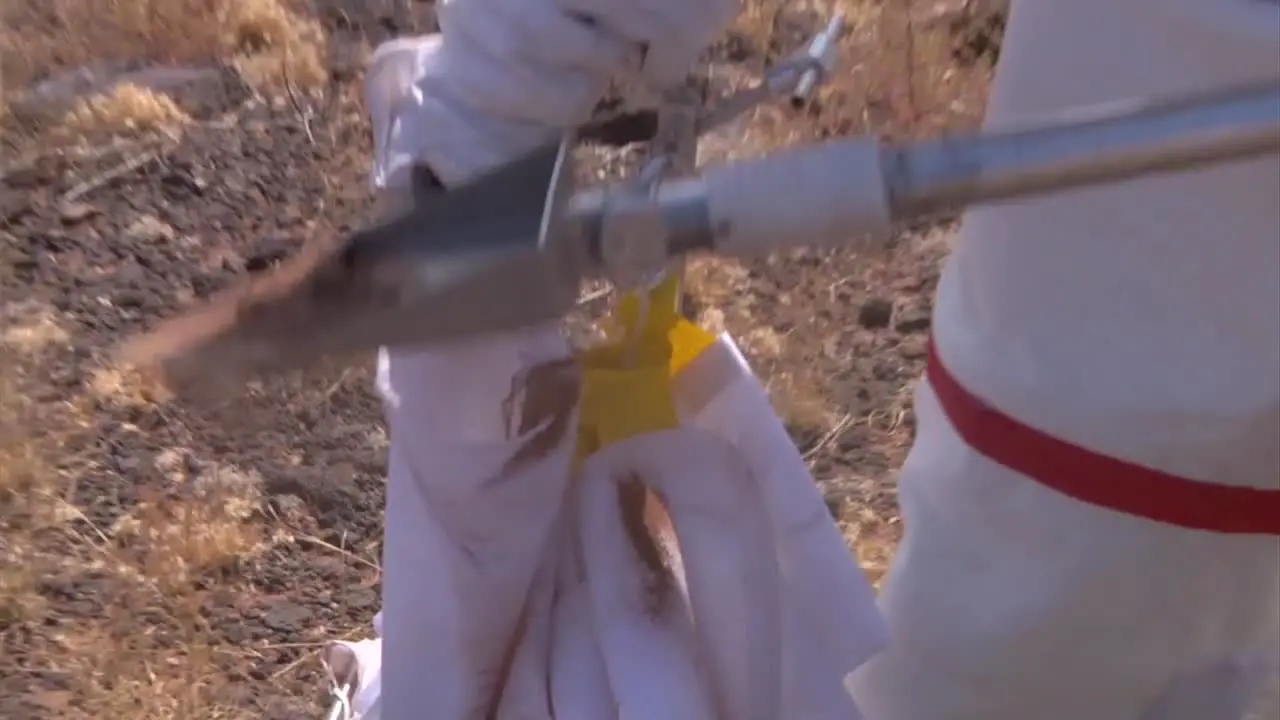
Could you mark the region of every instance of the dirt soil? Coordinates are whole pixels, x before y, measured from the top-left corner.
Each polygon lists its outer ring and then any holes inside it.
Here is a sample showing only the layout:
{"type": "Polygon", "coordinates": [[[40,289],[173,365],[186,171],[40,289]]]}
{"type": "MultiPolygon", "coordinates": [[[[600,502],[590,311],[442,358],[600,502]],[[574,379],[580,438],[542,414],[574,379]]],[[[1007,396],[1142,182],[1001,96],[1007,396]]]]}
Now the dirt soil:
{"type": "MultiPolygon", "coordinates": [[[[306,244],[342,233],[369,219],[368,132],[359,104],[359,72],[339,70],[310,122],[280,93],[256,95],[227,67],[218,97],[204,100],[180,131],[96,137],[69,148],[7,139],[0,162],[0,440],[7,453],[0,463],[0,718],[313,718],[321,713],[326,685],[317,653],[323,639],[365,636],[377,606],[386,439],[368,362],[260,383],[216,407],[192,407],[113,367],[107,353],[122,339],[251,273],[268,269],[306,244]]],[[[730,329],[760,372],[869,574],[879,580],[898,536],[894,473],[912,437],[909,389],[922,370],[932,294],[950,230],[940,227],[904,229],[883,256],[799,253],[746,264],[699,260],[690,269],[691,308],[706,325],[730,329]]],[[[845,0],[849,23],[841,74],[812,107],[798,112],[781,107],[760,110],[732,151],[743,155],[807,139],[879,132],[899,139],[972,126],[980,113],[1000,28],[987,15],[917,0],[845,0]]],[[[718,73],[730,77],[756,71],[793,49],[822,23],[820,15],[757,1],[711,56],[718,73]]],[[[334,36],[368,29],[336,9],[319,18],[334,36]]],[[[407,29],[393,12],[377,23],[378,34],[407,29]]]]}

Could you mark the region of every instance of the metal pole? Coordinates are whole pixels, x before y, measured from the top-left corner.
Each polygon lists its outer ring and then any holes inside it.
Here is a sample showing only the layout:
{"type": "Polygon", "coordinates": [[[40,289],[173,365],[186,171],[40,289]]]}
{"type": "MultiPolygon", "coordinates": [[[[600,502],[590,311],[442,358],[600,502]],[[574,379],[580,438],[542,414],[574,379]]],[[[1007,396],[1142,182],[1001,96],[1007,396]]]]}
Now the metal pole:
{"type": "MultiPolygon", "coordinates": [[[[1280,154],[1280,82],[1274,81],[1173,100],[1134,101],[1078,112],[1056,123],[1004,132],[967,135],[883,149],[883,181],[894,221],[912,221],[961,210],[971,205],[1015,199],[1163,173],[1190,170],[1238,160],[1280,154]]],[[[717,248],[704,179],[697,177],[668,181],[658,187],[655,197],[667,231],[667,246],[673,254],[717,248]]],[[[579,192],[569,203],[570,218],[592,242],[599,238],[609,187],[579,192]]],[[[750,171],[767,171],[767,158],[750,171]]],[[[802,238],[778,239],[794,246],[802,238]]],[[[869,189],[850,187],[850,196],[869,189]]],[[[786,195],[778,195],[777,202],[788,202],[786,195]]]]}
{"type": "Polygon", "coordinates": [[[1280,84],[1274,81],[1195,97],[1164,101],[1123,103],[1096,110],[1096,115],[1012,132],[935,140],[888,151],[886,178],[893,215],[900,219],[915,219],[963,209],[969,205],[1030,196],[1162,173],[1175,172],[1280,152],[1280,84]]]}

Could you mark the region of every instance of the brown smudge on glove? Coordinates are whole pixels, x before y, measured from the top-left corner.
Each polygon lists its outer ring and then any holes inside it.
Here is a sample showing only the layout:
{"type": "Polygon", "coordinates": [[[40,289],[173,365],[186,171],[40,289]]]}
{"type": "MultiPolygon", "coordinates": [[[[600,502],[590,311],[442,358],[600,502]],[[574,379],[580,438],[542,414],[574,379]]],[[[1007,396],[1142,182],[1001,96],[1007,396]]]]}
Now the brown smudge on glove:
{"type": "Polygon", "coordinates": [[[561,444],[572,430],[571,424],[581,391],[581,375],[575,358],[564,358],[532,367],[513,381],[512,393],[508,397],[504,409],[508,414],[508,434],[521,435],[534,433],[507,462],[500,476],[518,470],[526,464],[545,457],[561,444]],[[520,420],[511,434],[513,416],[518,403],[520,420]]]}
{"type": "Polygon", "coordinates": [[[646,573],[646,599],[651,617],[660,617],[670,599],[675,586],[674,570],[666,548],[670,547],[664,540],[670,540],[673,533],[671,522],[660,498],[648,489],[640,477],[633,477],[618,485],[618,499],[621,522],[636,556],[646,573]]]}

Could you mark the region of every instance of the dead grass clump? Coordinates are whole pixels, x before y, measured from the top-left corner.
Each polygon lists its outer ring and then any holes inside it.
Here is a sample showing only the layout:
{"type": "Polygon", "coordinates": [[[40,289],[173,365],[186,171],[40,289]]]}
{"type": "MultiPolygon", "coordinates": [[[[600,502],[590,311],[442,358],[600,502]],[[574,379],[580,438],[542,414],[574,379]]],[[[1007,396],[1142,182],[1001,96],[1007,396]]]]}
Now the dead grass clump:
{"type": "MultiPolygon", "coordinates": [[[[61,638],[60,653],[75,662],[63,668],[74,673],[73,689],[42,693],[37,696],[52,717],[129,718],[152,720],[221,720],[225,718],[248,719],[246,714],[233,714],[217,707],[217,689],[210,684],[208,674],[201,669],[210,667],[211,648],[200,644],[188,645],[179,640],[132,632],[131,623],[106,620],[97,623],[86,622],[61,638]],[[163,658],[157,653],[162,647],[163,658]]],[[[111,614],[128,612],[120,608],[111,614]]]]}
{"type": "MultiPolygon", "coordinates": [[[[26,354],[38,352],[50,345],[67,343],[69,335],[58,321],[54,312],[49,308],[36,303],[24,303],[3,309],[4,327],[0,332],[0,346],[11,352],[26,354]]],[[[7,372],[14,373],[13,367],[7,372]]]]}
{"type": "Polygon", "coordinates": [[[10,627],[26,622],[34,622],[43,615],[45,607],[44,599],[37,590],[39,575],[30,565],[23,549],[6,541],[0,540],[0,590],[0,627],[10,627]]]}
{"type": "Polygon", "coordinates": [[[5,96],[23,91],[34,82],[68,69],[113,67],[123,63],[207,64],[228,61],[245,68],[247,79],[269,89],[280,85],[285,74],[299,87],[318,86],[328,79],[325,67],[327,40],[322,26],[286,0],[57,0],[13,0],[0,5],[0,106],[5,96]]]}
{"type": "MultiPolygon", "coordinates": [[[[28,441],[22,427],[23,414],[12,362],[0,355],[0,504],[7,504],[9,496],[18,495],[30,489],[38,477],[36,452],[28,441]]],[[[3,517],[0,517],[0,528],[2,528],[3,517]]]]}
{"type": "Polygon", "coordinates": [[[198,478],[190,495],[179,501],[158,497],[142,501],[116,525],[111,534],[126,549],[143,576],[158,584],[166,595],[189,588],[193,580],[209,572],[227,568],[259,547],[261,536],[249,522],[259,506],[259,486],[256,477],[225,467],[198,478]]]}
{"type": "MultiPolygon", "coordinates": [[[[172,492],[150,491],[112,526],[97,525],[73,503],[79,461],[66,455],[68,435],[101,433],[93,412],[77,401],[51,407],[24,399],[23,391],[41,359],[36,350],[67,341],[53,317],[32,306],[0,336],[0,647],[0,676],[26,672],[32,679],[20,696],[4,698],[35,717],[142,718],[149,720],[247,720],[254,715],[226,707],[226,675],[218,668],[228,654],[240,652],[212,634],[203,615],[211,585],[234,583],[237,564],[265,547],[261,530],[253,521],[261,501],[258,477],[226,466],[180,481],[172,492]],[[49,585],[83,587],[104,603],[101,616],[70,612],[46,591],[49,585]],[[39,680],[49,673],[64,679],[55,687],[39,680]],[[55,620],[57,631],[31,632],[55,620]],[[37,645],[27,645],[36,634],[43,638],[37,645]]],[[[103,372],[86,402],[101,401],[100,394],[135,406],[158,401],[132,374],[103,372]]]]}
{"type": "Polygon", "coordinates": [[[38,458],[22,427],[24,413],[18,390],[16,363],[5,352],[0,352],[0,628],[37,617],[42,608],[41,596],[34,590],[38,576],[28,559],[29,551],[12,531],[9,515],[16,503],[34,488],[39,479],[38,458]]]}
{"type": "Polygon", "coordinates": [[[134,368],[104,367],[92,371],[87,386],[92,395],[101,400],[125,407],[136,408],[145,408],[169,401],[172,395],[158,378],[134,368]]]}
{"type": "Polygon", "coordinates": [[[215,657],[232,651],[211,635],[203,613],[209,593],[198,588],[263,547],[260,534],[251,522],[260,501],[258,477],[228,467],[199,476],[182,498],[147,496],[107,532],[112,542],[105,567],[122,591],[108,617],[86,623],[85,641],[72,650],[81,658],[81,685],[76,688],[78,697],[96,709],[95,717],[145,717],[160,720],[186,720],[190,718],[248,718],[248,714],[227,709],[221,704],[224,679],[215,657]],[[134,619],[137,614],[166,617],[167,621],[142,626],[134,619]]]}
{"type": "Polygon", "coordinates": [[[256,88],[280,90],[287,81],[299,87],[310,88],[322,86],[327,80],[326,62],[327,41],[325,32],[317,20],[300,15],[287,7],[279,0],[223,0],[218,11],[219,42],[222,51],[232,58],[237,68],[248,83],[256,88]]]}
{"type": "Polygon", "coordinates": [[[78,99],[63,119],[62,130],[77,136],[96,131],[114,133],[146,131],[181,126],[191,119],[170,97],[127,83],[117,86],[107,94],[78,99]]]}

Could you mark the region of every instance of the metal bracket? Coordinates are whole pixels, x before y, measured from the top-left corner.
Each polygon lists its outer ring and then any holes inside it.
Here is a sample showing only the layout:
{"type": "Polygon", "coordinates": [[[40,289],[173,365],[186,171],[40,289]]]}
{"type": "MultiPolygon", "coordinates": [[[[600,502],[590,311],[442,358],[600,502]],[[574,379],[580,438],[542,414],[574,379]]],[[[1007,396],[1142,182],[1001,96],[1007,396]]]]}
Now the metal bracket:
{"type": "Polygon", "coordinates": [[[818,88],[831,76],[838,58],[839,40],[845,29],[844,14],[836,13],[831,19],[825,29],[814,37],[802,51],[770,69],[757,85],[724,98],[699,118],[698,129],[699,135],[726,123],[759,105],[785,95],[793,107],[798,107],[809,101],[818,88]]]}
{"type": "Polygon", "coordinates": [[[700,136],[766,102],[787,96],[793,107],[806,103],[831,74],[838,55],[838,41],[845,29],[843,14],[836,14],[821,31],[796,55],[770,69],[756,85],[721,99],[710,109],[704,109],[702,98],[688,87],[674,88],[662,93],[657,112],[657,129],[649,144],[648,158],[639,175],[608,197],[600,231],[600,256],[606,271],[624,285],[634,286],[637,277],[649,281],[664,274],[670,263],[671,254],[662,239],[668,236],[664,215],[657,203],[657,186],[667,178],[689,175],[696,169],[697,144],[700,136]]]}
{"type": "Polygon", "coordinates": [[[698,117],[702,106],[700,94],[690,87],[683,86],[664,91],[658,110],[656,134],[649,144],[647,159],[636,178],[625,185],[623,191],[608,199],[609,210],[601,227],[600,252],[602,260],[618,287],[631,289],[650,285],[671,269],[670,253],[660,240],[668,235],[664,216],[656,201],[657,188],[661,182],[671,177],[691,174],[696,167],[698,117]]]}

